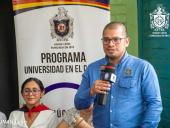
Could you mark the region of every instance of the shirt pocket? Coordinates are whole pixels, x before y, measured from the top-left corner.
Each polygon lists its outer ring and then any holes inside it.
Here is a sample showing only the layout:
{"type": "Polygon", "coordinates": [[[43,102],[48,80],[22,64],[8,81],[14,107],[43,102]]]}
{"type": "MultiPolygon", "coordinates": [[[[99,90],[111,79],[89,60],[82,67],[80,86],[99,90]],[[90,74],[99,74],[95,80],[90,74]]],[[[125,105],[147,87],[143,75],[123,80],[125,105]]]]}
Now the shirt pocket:
{"type": "Polygon", "coordinates": [[[117,89],[117,93],[118,97],[125,98],[134,98],[138,96],[139,90],[138,92],[139,88],[138,87],[137,80],[132,78],[124,78],[126,79],[119,80],[117,89]]]}

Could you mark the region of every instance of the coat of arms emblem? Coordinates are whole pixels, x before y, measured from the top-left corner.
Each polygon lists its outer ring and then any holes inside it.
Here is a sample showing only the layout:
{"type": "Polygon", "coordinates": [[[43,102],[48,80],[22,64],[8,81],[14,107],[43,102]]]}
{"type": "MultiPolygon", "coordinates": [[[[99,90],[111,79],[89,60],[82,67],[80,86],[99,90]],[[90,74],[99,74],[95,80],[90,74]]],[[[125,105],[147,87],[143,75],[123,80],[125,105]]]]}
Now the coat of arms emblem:
{"type": "Polygon", "coordinates": [[[167,13],[163,7],[163,6],[160,5],[156,8],[158,9],[156,9],[151,13],[150,14],[150,25],[151,29],[153,29],[155,31],[166,31],[164,30],[169,28],[169,13],[167,13]]]}
{"type": "Polygon", "coordinates": [[[69,38],[73,38],[73,18],[70,17],[67,13],[66,9],[64,7],[60,7],[59,9],[58,7],[58,14],[57,14],[53,17],[50,19],[51,31],[51,36],[52,38],[56,38],[60,40],[65,40],[69,38]]]}

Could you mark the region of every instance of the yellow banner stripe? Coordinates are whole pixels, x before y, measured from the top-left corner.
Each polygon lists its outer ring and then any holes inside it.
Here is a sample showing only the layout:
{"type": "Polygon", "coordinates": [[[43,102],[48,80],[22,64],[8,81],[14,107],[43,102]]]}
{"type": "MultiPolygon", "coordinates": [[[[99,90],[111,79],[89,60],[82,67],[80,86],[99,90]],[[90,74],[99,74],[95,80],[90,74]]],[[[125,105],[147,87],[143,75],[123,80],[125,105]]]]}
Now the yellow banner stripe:
{"type": "Polygon", "coordinates": [[[102,8],[110,10],[109,9],[111,8],[106,6],[93,3],[78,2],[61,2],[63,1],[57,2],[53,1],[51,2],[41,2],[31,3],[23,4],[13,5],[13,11],[17,11],[17,10],[30,8],[35,7],[45,6],[54,5],[65,5],[69,4],[78,5],[82,5],[93,6],[102,8]]]}

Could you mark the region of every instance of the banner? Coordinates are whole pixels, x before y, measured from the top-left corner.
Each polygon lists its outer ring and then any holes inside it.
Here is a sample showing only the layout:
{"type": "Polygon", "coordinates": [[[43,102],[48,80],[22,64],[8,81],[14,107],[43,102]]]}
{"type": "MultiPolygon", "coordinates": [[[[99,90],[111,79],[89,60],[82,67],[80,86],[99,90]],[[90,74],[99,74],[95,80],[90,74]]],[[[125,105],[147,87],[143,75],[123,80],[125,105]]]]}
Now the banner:
{"type": "MultiPolygon", "coordinates": [[[[103,27],[110,21],[109,2],[108,0],[13,0],[13,8],[14,14],[15,26],[17,49],[17,56],[19,80],[19,87],[23,82],[23,81],[29,77],[36,77],[40,79],[44,84],[46,93],[42,100],[44,104],[57,111],[58,117],[61,117],[64,111],[74,106],[74,96],[80,83],[82,74],[86,68],[89,63],[100,58],[104,56],[101,39],[103,27]]],[[[24,102],[20,94],[19,102],[21,106],[24,102]]]]}

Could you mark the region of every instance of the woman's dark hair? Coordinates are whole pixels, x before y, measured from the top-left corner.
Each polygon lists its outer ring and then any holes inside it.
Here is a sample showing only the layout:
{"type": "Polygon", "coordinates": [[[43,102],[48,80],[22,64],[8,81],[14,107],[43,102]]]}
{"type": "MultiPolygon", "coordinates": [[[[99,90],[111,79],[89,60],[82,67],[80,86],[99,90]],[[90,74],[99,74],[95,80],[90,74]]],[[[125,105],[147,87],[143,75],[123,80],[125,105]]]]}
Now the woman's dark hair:
{"type": "Polygon", "coordinates": [[[43,90],[44,92],[44,87],[42,81],[37,78],[33,77],[29,77],[31,78],[26,79],[23,83],[21,87],[21,93],[22,93],[25,86],[28,82],[34,81],[39,87],[42,93],[43,90]]]}

